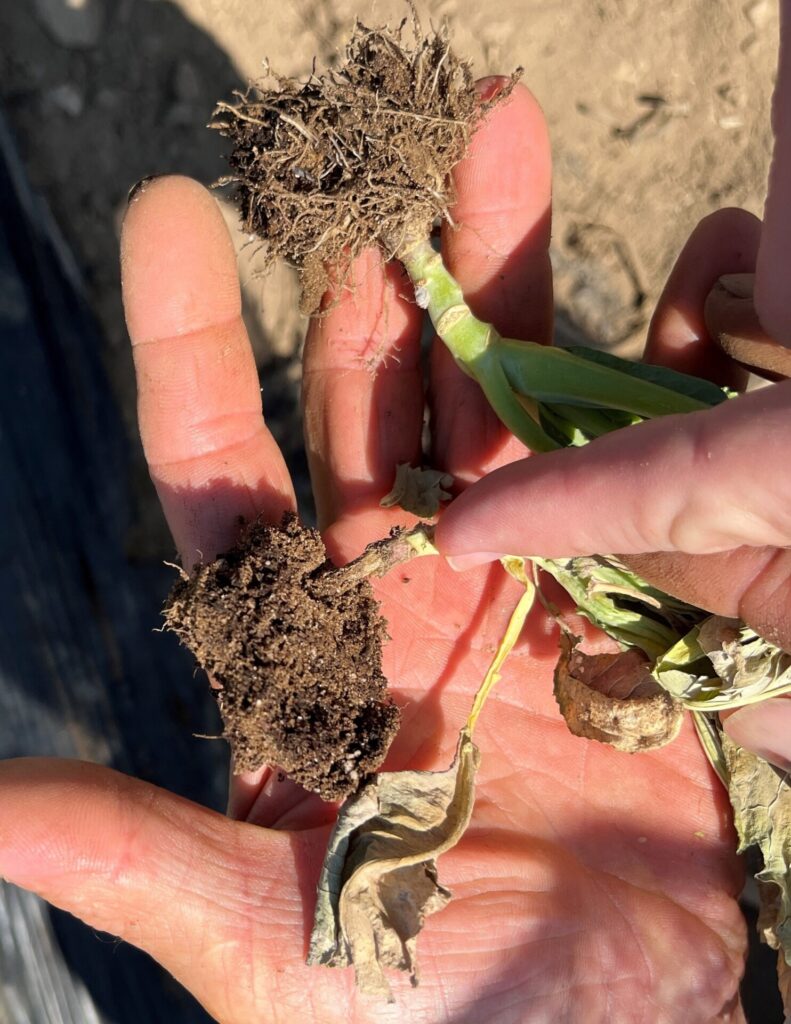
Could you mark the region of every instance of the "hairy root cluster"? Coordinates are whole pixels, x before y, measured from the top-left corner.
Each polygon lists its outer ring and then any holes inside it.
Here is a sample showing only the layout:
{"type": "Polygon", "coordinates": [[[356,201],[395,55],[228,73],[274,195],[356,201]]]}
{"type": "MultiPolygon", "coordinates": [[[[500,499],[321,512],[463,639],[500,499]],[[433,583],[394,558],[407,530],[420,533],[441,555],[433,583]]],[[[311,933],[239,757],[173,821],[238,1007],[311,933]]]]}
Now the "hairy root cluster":
{"type": "Polygon", "coordinates": [[[469,65],[452,54],[444,31],[423,36],[416,19],[412,18],[413,43],[403,41],[406,19],[396,31],[357,24],[338,68],[302,82],[276,76],[271,88],[260,82],[230,103],[219,103],[214,124],[232,140],[229,181],[235,183],[246,229],[264,240],[269,261],[284,258],[302,271],[303,312],[315,311],[328,284],[325,266],[343,259],[345,265],[367,246],[378,243],[390,257],[407,237],[425,237],[438,215],[447,217],[453,197],[449,171],[463,156],[473,129],[489,105],[479,103],[469,65]]]}

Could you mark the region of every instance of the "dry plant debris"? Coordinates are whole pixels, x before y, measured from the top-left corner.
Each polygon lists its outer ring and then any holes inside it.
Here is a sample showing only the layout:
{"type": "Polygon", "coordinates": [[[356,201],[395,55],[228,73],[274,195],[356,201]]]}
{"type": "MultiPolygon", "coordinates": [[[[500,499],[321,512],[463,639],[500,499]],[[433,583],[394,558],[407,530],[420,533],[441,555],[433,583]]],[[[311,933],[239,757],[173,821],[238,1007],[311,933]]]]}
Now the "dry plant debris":
{"type": "Polygon", "coordinates": [[[442,471],[421,467],[413,467],[406,462],[396,466],[396,475],[393,488],[380,502],[381,507],[398,507],[415,515],[422,519],[432,518],[438,514],[441,503],[449,500],[452,496],[448,488],[453,486],[453,476],[442,471]]]}
{"type": "Polygon", "coordinates": [[[722,731],[720,737],[727,769],[729,794],[734,814],[734,821],[739,838],[739,853],[754,845],[760,848],[764,867],[756,876],[760,899],[758,930],[763,941],[778,952],[778,977],[786,1018],[791,1014],[791,784],[788,774],[732,742],[722,731]]]}
{"type": "Polygon", "coordinates": [[[365,993],[393,999],[384,971],[385,967],[408,972],[414,986],[419,980],[415,942],[427,916],[447,905],[452,893],[438,882],[436,859],[457,844],[467,827],[473,809],[479,752],[472,739],[476,722],[533,605],[536,590],[520,557],[503,559],[504,568],[520,582],[525,590],[512,614],[503,637],[475,697],[465,726],[460,731],[455,758],[447,771],[407,771],[379,774],[344,803],[328,845],[320,878],[308,963],[329,966],[354,966],[357,986],[365,993]]]}
{"type": "Polygon", "coordinates": [[[446,217],[454,196],[448,172],[463,156],[473,129],[489,105],[478,102],[470,66],[452,53],[445,31],[424,35],[413,16],[411,42],[405,40],[406,19],[397,30],[356,25],[339,67],[303,82],[275,76],[272,88],[262,82],[237,95],[235,103],[219,103],[214,125],[232,140],[229,181],[235,183],[245,228],[265,241],[268,260],[283,258],[301,269],[304,312],[314,312],[329,282],[324,265],[352,258],[377,242],[391,256],[405,236],[427,236],[436,217],[446,217]]]}
{"type": "Polygon", "coordinates": [[[236,772],[255,770],[265,764],[277,764],[298,782],[327,799],[338,799],[356,789],[362,779],[379,766],[399,725],[399,711],[390,698],[381,668],[382,647],[387,629],[366,577],[331,565],[318,532],[301,526],[294,515],[286,515],[279,527],[257,521],[245,528],[235,548],[175,584],[165,611],[166,623],[191,650],[216,685],[215,695],[223,718],[225,738],[232,744],[236,772]]]}
{"type": "Polygon", "coordinates": [[[407,971],[415,985],[419,982],[415,943],[427,916],[445,907],[452,893],[438,882],[436,858],[459,841],[469,822],[474,802],[474,781],[480,755],[467,730],[462,731],[453,765],[443,772],[409,771],[378,774],[344,804],[331,836],[320,879],[308,963],[330,966],[354,965],[357,987],[365,994],[394,999],[383,968],[407,971]]]}
{"type": "Polygon", "coordinates": [[[652,675],[650,662],[643,652],[634,647],[614,654],[586,654],[578,649],[579,639],[562,631],[560,640],[561,654],[555,670],[555,697],[570,730],[574,735],[603,742],[629,753],[661,747],[675,739],[680,729],[684,713],[684,706],[663,690],[652,675]]]}

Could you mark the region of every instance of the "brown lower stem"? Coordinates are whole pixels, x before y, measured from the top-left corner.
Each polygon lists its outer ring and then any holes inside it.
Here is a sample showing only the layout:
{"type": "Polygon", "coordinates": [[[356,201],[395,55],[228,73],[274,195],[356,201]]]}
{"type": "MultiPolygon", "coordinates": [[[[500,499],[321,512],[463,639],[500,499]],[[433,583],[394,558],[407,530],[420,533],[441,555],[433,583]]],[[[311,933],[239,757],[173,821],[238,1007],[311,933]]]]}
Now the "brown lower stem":
{"type": "Polygon", "coordinates": [[[384,576],[393,568],[425,553],[420,551],[410,542],[410,538],[420,536],[431,542],[435,527],[424,523],[420,523],[410,530],[401,529],[395,530],[390,537],[370,543],[361,555],[343,566],[324,570],[312,578],[310,586],[315,595],[330,591],[334,593],[347,590],[357,585],[365,579],[384,576]]]}

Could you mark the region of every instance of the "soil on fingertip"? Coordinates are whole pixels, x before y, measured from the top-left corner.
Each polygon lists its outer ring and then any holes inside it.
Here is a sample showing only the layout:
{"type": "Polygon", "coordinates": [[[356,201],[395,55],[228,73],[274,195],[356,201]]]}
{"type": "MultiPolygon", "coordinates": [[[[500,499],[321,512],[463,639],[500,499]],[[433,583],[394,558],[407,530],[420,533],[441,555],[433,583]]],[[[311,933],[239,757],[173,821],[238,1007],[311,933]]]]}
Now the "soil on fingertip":
{"type": "Polygon", "coordinates": [[[486,111],[510,92],[510,85],[486,103],[478,99],[470,66],[453,54],[444,31],[423,35],[415,17],[411,26],[412,41],[405,41],[406,19],[397,30],[356,25],[339,67],[303,82],[277,77],[273,88],[259,83],[232,103],[219,103],[215,125],[233,141],[229,161],[245,228],[265,241],[268,260],[283,258],[301,269],[303,312],[313,313],[329,283],[325,267],[350,260],[368,246],[379,244],[390,257],[409,237],[425,238],[437,216],[449,218],[448,208],[455,198],[449,172],[465,153],[472,131],[486,111]]]}
{"type": "Polygon", "coordinates": [[[278,765],[294,780],[328,800],[342,798],[357,788],[362,778],[378,768],[399,726],[399,711],[389,696],[381,665],[382,646],[388,635],[368,580],[337,583],[318,531],[302,527],[291,513],[277,527],[257,521],[247,526],[235,548],[175,584],[165,609],[166,624],[195,655],[216,686],[215,694],[224,724],[224,735],[232,744],[235,772],[252,771],[266,764],[278,765]]]}

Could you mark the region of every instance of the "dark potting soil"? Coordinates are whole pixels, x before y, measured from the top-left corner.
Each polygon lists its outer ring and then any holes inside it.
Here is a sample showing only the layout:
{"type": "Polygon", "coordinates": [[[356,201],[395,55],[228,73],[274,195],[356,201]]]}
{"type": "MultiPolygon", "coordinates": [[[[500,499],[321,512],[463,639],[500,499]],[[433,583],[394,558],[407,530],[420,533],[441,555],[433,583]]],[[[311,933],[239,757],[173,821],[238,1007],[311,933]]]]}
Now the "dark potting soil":
{"type": "Polygon", "coordinates": [[[279,765],[294,780],[326,799],[339,799],[356,789],[362,777],[378,768],[399,725],[399,711],[389,696],[380,661],[387,628],[367,579],[350,582],[339,573],[336,580],[318,531],[302,527],[294,514],[287,514],[278,527],[256,521],[245,528],[236,547],[174,586],[165,609],[166,623],[192,651],[212,680],[237,772],[254,770],[265,764],[279,765]]]}

